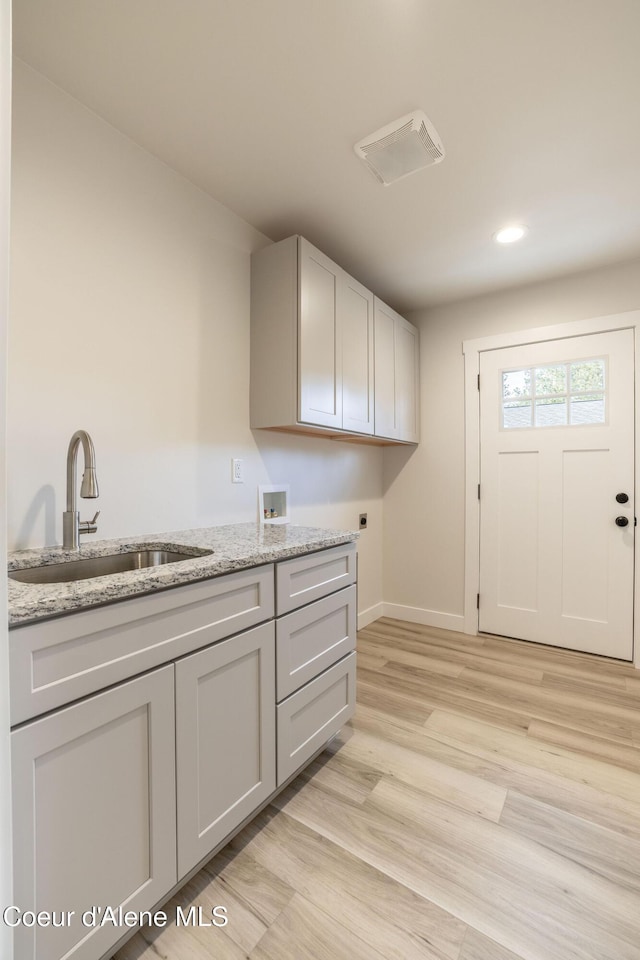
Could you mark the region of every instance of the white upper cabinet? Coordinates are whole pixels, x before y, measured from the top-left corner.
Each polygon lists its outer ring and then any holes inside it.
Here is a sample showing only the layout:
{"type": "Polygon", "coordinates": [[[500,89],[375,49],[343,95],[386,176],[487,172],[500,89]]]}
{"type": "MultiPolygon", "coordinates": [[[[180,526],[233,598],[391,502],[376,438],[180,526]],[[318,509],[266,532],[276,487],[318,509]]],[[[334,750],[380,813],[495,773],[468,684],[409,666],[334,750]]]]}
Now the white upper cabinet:
{"type": "Polygon", "coordinates": [[[372,435],[374,431],[374,353],[373,294],[347,274],[343,274],[338,292],[342,334],[342,383],[343,429],[352,432],[372,435]]]}
{"type": "Polygon", "coordinates": [[[376,297],[374,311],[375,367],[375,435],[403,442],[419,443],[419,334],[416,328],[376,297]]]}
{"type": "Polygon", "coordinates": [[[342,367],[342,328],[340,312],[341,269],[301,237],[299,243],[299,318],[298,339],[300,404],[298,418],[300,422],[342,429],[343,423],[342,367]]]}
{"type": "MultiPolygon", "coordinates": [[[[302,237],[291,237],[255,253],[252,258],[251,289],[251,427],[299,431],[374,440],[377,436],[391,441],[404,439],[396,432],[379,433],[374,424],[374,408],[381,411],[386,402],[378,399],[374,371],[374,295],[302,237]]],[[[388,417],[394,421],[397,415],[395,395],[392,390],[388,417]]],[[[401,404],[403,410],[412,404],[417,414],[416,396],[401,404]]]]}
{"type": "Polygon", "coordinates": [[[398,434],[396,410],[395,318],[396,314],[376,298],[375,308],[375,431],[377,435],[396,439],[398,434]]]}

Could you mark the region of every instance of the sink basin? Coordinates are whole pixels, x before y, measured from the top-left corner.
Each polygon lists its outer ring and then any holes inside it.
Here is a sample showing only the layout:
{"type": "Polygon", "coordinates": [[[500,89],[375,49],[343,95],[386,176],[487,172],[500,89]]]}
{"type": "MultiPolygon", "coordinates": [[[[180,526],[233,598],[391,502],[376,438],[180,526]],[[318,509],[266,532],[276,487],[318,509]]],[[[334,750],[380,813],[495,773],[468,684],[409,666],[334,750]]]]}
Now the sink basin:
{"type": "Polygon", "coordinates": [[[121,553],[43,565],[11,571],[7,575],[12,579],[25,583],[40,584],[62,583],[94,578],[117,573],[137,570],[192,559],[210,554],[211,551],[191,553],[150,548],[146,548],[121,553]]]}

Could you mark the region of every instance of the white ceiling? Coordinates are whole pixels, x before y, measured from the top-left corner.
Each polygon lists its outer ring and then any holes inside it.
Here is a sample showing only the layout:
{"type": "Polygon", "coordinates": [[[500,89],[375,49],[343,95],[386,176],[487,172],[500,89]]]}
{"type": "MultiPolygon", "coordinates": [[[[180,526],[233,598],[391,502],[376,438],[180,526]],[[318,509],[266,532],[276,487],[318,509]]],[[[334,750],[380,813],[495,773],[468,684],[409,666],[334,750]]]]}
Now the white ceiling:
{"type": "Polygon", "coordinates": [[[14,53],[274,240],[300,232],[398,309],[404,310],[640,256],[640,0],[14,0],[14,53]],[[445,160],[387,187],[380,186],[352,151],[353,143],[416,107],[425,110],[445,144],[445,160]],[[497,247],[490,238],[497,228],[509,220],[528,224],[529,238],[515,247],[497,247]]]}

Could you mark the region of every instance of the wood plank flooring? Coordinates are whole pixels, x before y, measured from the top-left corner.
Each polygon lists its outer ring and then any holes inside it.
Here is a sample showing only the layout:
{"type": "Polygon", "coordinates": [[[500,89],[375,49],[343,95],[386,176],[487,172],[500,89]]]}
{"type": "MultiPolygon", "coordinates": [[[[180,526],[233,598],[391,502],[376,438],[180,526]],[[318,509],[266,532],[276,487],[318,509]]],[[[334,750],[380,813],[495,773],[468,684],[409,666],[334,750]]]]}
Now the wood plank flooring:
{"type": "Polygon", "coordinates": [[[229,922],[225,928],[142,929],[116,955],[116,960],[397,960],[640,960],[640,671],[619,662],[521,642],[465,635],[382,618],[359,633],[358,706],[354,719],[322,755],[182,890],[165,909],[172,918],[177,907],[225,905],[229,922]]]}

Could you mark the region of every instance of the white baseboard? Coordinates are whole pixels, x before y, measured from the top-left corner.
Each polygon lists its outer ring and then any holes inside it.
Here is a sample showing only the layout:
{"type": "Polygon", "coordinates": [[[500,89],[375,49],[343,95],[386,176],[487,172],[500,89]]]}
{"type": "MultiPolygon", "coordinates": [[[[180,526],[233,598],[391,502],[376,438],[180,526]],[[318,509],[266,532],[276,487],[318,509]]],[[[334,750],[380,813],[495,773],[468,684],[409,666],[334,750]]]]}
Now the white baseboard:
{"type": "Polygon", "coordinates": [[[384,604],[380,602],[357,614],[358,616],[358,623],[357,628],[358,630],[362,629],[371,623],[384,615],[384,604]]]}
{"type": "Polygon", "coordinates": [[[434,627],[464,632],[465,616],[426,609],[390,603],[383,603],[383,612],[378,615],[434,627]]]}

